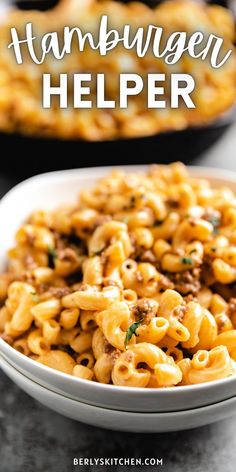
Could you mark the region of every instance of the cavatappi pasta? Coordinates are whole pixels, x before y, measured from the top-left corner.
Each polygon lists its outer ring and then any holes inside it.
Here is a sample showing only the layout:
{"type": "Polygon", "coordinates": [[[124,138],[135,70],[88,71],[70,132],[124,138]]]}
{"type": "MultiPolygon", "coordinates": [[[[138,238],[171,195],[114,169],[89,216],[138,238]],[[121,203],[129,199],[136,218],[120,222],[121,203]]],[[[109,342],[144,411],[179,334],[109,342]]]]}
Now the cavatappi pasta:
{"type": "MultiPolygon", "coordinates": [[[[12,10],[0,25],[0,132],[15,133],[65,139],[80,139],[92,141],[108,140],[152,135],[169,130],[178,130],[212,121],[231,108],[236,102],[235,24],[232,13],[218,5],[210,5],[192,0],[183,0],[167,1],[152,9],[140,2],[131,2],[127,4],[109,0],[61,0],[57,8],[45,12],[12,10]],[[10,28],[15,26],[21,38],[25,38],[25,25],[32,22],[35,35],[38,39],[48,32],[57,31],[61,36],[65,25],[70,27],[86,25],[87,30],[96,36],[102,14],[108,16],[110,26],[121,31],[127,23],[135,32],[140,27],[151,25],[162,27],[167,39],[173,32],[180,31],[190,34],[202,30],[207,38],[211,33],[224,38],[224,51],[233,50],[231,57],[220,69],[213,69],[209,61],[191,58],[186,52],[174,67],[166,64],[163,58],[155,58],[150,49],[143,58],[138,57],[134,50],[127,50],[121,45],[104,57],[87,46],[82,53],[73,47],[72,52],[59,61],[54,60],[50,55],[42,65],[35,65],[25,52],[24,65],[17,65],[13,52],[7,47],[11,41],[10,28]],[[146,81],[148,73],[166,74],[166,83],[164,97],[167,107],[163,109],[147,109],[147,86],[141,94],[129,98],[128,108],[102,109],[96,107],[96,75],[104,72],[106,79],[106,99],[118,102],[120,73],[136,73],[146,81]],[[68,109],[61,109],[55,96],[51,109],[42,108],[42,74],[51,74],[53,86],[59,84],[59,74],[88,73],[92,74],[90,99],[94,105],[92,109],[74,109],[71,102],[68,109]],[[170,75],[174,73],[189,74],[195,79],[196,87],[191,96],[196,108],[191,110],[185,106],[175,109],[170,107],[170,75]]],[[[72,77],[68,78],[68,97],[73,96],[72,77]]]]}
{"type": "Polygon", "coordinates": [[[191,177],[182,163],[175,163],[168,166],[152,165],[145,175],[137,173],[126,174],[118,170],[103,178],[93,188],[81,190],[79,201],[72,206],[65,206],[49,212],[43,209],[34,212],[16,233],[16,246],[10,250],[7,271],[0,276],[0,330],[2,338],[20,352],[40,363],[76,377],[108,384],[123,386],[160,388],[202,383],[235,375],[236,342],[236,197],[229,188],[213,188],[207,180],[191,177]]]}

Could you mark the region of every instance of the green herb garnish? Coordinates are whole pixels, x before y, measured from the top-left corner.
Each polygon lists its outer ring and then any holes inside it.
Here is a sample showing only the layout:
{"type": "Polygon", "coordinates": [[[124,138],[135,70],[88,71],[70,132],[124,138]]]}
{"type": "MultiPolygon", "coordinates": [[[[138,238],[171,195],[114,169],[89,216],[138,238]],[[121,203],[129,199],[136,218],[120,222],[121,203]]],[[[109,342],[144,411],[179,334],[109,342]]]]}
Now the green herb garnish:
{"type": "Polygon", "coordinates": [[[48,250],[48,257],[49,255],[52,259],[56,259],[57,257],[57,253],[55,248],[51,247],[49,247],[48,250]]]}
{"type": "Polygon", "coordinates": [[[154,224],[154,227],[157,227],[163,224],[163,221],[159,220],[156,220],[154,224]]]}
{"type": "Polygon", "coordinates": [[[126,333],[125,340],[124,345],[125,343],[125,347],[127,347],[127,345],[131,339],[133,335],[138,336],[136,333],[136,331],[141,324],[142,322],[142,318],[141,320],[134,323],[129,327],[126,333]]]}
{"type": "Polygon", "coordinates": [[[218,227],[220,224],[220,218],[217,216],[212,215],[214,216],[209,216],[207,219],[207,221],[211,223],[214,227],[218,227]]]}
{"type": "Polygon", "coordinates": [[[48,250],[49,266],[49,267],[54,268],[55,266],[55,261],[57,257],[57,253],[55,248],[51,247],[49,247],[48,250]]]}
{"type": "Polygon", "coordinates": [[[213,215],[207,217],[207,221],[212,224],[213,228],[213,234],[218,234],[219,232],[220,221],[220,217],[213,215]]]}
{"type": "Polygon", "coordinates": [[[189,254],[191,255],[192,254],[196,253],[198,251],[196,249],[192,249],[189,254]]]}
{"type": "Polygon", "coordinates": [[[211,247],[211,250],[212,252],[216,252],[217,251],[217,247],[211,247]]]}
{"type": "Polygon", "coordinates": [[[130,223],[129,222],[129,217],[127,216],[125,216],[122,221],[126,224],[130,223]]]}
{"type": "Polygon", "coordinates": [[[35,292],[31,292],[32,298],[32,299],[35,303],[39,303],[40,299],[37,293],[35,292]]]}
{"type": "Polygon", "coordinates": [[[181,263],[188,265],[193,265],[193,261],[191,257],[182,257],[181,259],[181,263]]]}

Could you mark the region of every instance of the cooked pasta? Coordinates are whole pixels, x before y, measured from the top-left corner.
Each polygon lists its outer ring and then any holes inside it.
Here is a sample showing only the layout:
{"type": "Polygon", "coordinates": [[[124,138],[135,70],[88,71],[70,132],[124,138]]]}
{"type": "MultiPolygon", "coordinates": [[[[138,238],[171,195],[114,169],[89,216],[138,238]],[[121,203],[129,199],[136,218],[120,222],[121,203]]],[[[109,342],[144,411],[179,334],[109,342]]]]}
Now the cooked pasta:
{"type": "Polygon", "coordinates": [[[79,199],[73,206],[35,212],[17,231],[15,247],[9,250],[7,271],[0,276],[1,299],[0,316],[0,332],[3,340],[21,353],[42,364],[84,380],[131,387],[162,388],[189,385],[235,376],[236,346],[236,282],[232,275],[236,269],[235,254],[236,228],[236,197],[230,189],[214,187],[206,180],[192,177],[182,163],[175,163],[168,166],[152,165],[146,173],[128,173],[117,170],[97,182],[93,188],[82,191],[79,199]]]}
{"type": "MultiPolygon", "coordinates": [[[[57,8],[45,12],[12,10],[0,26],[0,120],[0,131],[4,132],[65,139],[81,139],[91,141],[96,141],[147,136],[171,130],[178,130],[210,122],[232,108],[236,99],[235,48],[235,25],[232,13],[218,5],[210,5],[192,0],[178,0],[164,2],[152,9],[140,2],[129,2],[125,3],[109,0],[61,0],[57,8]],[[130,25],[132,33],[142,27],[147,35],[146,26],[151,25],[163,28],[166,38],[176,31],[186,32],[188,36],[203,30],[207,41],[210,33],[223,38],[225,51],[233,50],[231,57],[222,67],[216,70],[212,68],[210,62],[199,57],[194,59],[185,53],[174,67],[166,63],[163,57],[157,59],[149,49],[144,57],[138,57],[134,49],[127,49],[121,44],[105,56],[87,46],[83,52],[78,51],[73,44],[71,54],[66,54],[62,60],[58,61],[51,56],[41,65],[34,64],[25,52],[23,65],[18,65],[12,52],[7,47],[11,41],[10,28],[15,27],[19,33],[19,37],[24,37],[26,23],[32,23],[38,49],[41,36],[52,31],[58,32],[61,41],[65,25],[69,27],[89,25],[89,31],[96,37],[102,15],[107,15],[111,27],[121,32],[126,24],[130,25]],[[119,75],[130,72],[135,73],[146,81],[149,72],[157,74],[166,74],[166,83],[164,97],[167,109],[147,108],[147,86],[139,96],[129,97],[128,108],[103,109],[96,106],[96,75],[104,72],[106,85],[105,95],[107,100],[118,102],[119,93],[119,75]],[[91,73],[91,93],[92,109],[75,109],[70,102],[67,109],[60,108],[59,101],[53,96],[52,108],[48,109],[42,108],[42,74],[50,74],[54,85],[59,84],[59,74],[62,72],[70,78],[73,73],[91,73]],[[188,74],[192,76],[196,84],[195,90],[191,96],[196,108],[190,109],[181,105],[177,110],[171,107],[171,89],[170,84],[172,71],[179,74],[188,74]]],[[[184,208],[193,205],[196,199],[193,189],[187,183],[183,183],[179,189],[180,202],[184,208]]],[[[162,219],[164,209],[158,195],[147,194],[148,206],[156,219],[162,219]]],[[[145,226],[150,217],[150,212],[133,212],[129,227],[145,226]]],[[[89,210],[82,217],[80,212],[74,215],[74,220],[79,227],[76,233],[83,236],[83,227],[93,216],[93,211],[89,210]]],[[[106,202],[107,212],[119,209],[122,205],[123,195],[106,202]]],[[[98,209],[100,201],[89,194],[83,198],[91,201],[90,210],[98,209]]],[[[47,240],[47,232],[38,235],[36,244],[43,246],[47,240]]],[[[68,97],[73,95],[72,79],[68,81],[68,97]]],[[[45,218],[44,213],[36,215],[39,222],[45,218]]],[[[19,237],[24,238],[28,229],[24,228],[19,237]]],[[[67,225],[67,218],[60,222],[65,229],[67,225]]]]}

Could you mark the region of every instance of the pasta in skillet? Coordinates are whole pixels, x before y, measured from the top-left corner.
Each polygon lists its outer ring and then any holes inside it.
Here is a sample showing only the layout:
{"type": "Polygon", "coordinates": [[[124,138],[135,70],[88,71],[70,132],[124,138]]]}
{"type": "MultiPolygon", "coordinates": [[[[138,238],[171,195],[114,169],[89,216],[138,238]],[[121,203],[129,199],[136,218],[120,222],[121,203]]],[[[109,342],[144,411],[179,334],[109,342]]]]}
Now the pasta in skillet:
{"type": "MultiPolygon", "coordinates": [[[[209,123],[216,120],[226,112],[230,112],[236,101],[236,68],[235,21],[230,11],[217,5],[191,0],[179,0],[160,2],[152,2],[153,9],[137,1],[123,2],[107,0],[60,0],[57,7],[45,12],[35,10],[21,11],[13,7],[0,25],[0,131],[4,133],[18,133],[31,136],[50,137],[65,140],[76,140],[97,141],[135,138],[143,136],[150,136],[170,130],[180,130],[209,123]],[[21,39],[25,38],[25,30],[27,22],[32,24],[34,35],[37,39],[33,43],[39,52],[41,39],[46,34],[53,31],[59,35],[61,47],[63,43],[63,31],[66,25],[71,29],[77,26],[97,36],[102,15],[107,15],[110,28],[122,31],[126,25],[130,25],[132,39],[137,28],[144,28],[144,35],[148,37],[148,26],[162,27],[166,38],[178,31],[186,32],[188,37],[194,33],[202,31],[206,39],[212,34],[224,39],[223,48],[224,52],[232,50],[232,55],[222,67],[213,70],[209,61],[203,60],[200,56],[194,59],[186,52],[174,67],[166,64],[164,57],[158,58],[153,55],[150,47],[143,57],[138,57],[134,48],[127,49],[121,44],[107,55],[101,55],[98,51],[86,46],[84,51],[78,51],[75,40],[72,45],[71,52],[58,61],[50,54],[42,65],[34,65],[25,48],[23,65],[19,67],[15,59],[13,51],[7,47],[12,41],[10,31],[12,27],[16,28],[21,39]],[[171,106],[171,76],[172,72],[180,74],[190,74],[194,79],[196,86],[191,96],[196,108],[190,109],[182,104],[176,109],[171,106]],[[48,109],[42,107],[42,74],[51,74],[53,86],[60,82],[59,73],[68,75],[68,109],[61,108],[57,98],[53,96],[52,107],[48,109]],[[129,97],[128,108],[123,109],[119,107],[120,87],[120,75],[132,72],[143,78],[145,84],[142,93],[129,97]],[[163,99],[166,103],[166,109],[147,108],[148,98],[146,82],[149,74],[162,74],[166,76],[163,99]],[[74,93],[73,80],[73,73],[85,74],[91,72],[91,81],[87,83],[90,89],[89,98],[93,105],[93,109],[74,108],[72,99],[74,93]],[[103,109],[97,105],[97,74],[105,74],[105,95],[107,100],[116,102],[116,108],[103,109]]],[[[106,39],[112,40],[112,35],[106,39]]]]}
{"type": "Polygon", "coordinates": [[[103,178],[92,188],[81,191],[79,201],[72,206],[65,206],[52,211],[36,210],[19,229],[16,235],[16,245],[10,250],[7,271],[0,276],[0,330],[2,339],[19,351],[35,361],[78,378],[119,386],[161,388],[202,383],[235,375],[236,342],[236,197],[229,188],[213,188],[208,181],[190,176],[182,163],[175,163],[168,166],[152,165],[145,175],[137,173],[126,174],[118,169],[103,178]]]}

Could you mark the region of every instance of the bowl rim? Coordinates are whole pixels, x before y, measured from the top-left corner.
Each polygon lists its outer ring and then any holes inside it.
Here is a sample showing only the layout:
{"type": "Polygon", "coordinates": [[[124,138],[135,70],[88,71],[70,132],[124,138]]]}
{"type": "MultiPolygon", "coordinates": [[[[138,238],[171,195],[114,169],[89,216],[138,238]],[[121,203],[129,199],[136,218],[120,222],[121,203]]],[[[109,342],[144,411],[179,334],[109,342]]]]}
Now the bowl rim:
{"type": "MultiPolygon", "coordinates": [[[[145,396],[157,395],[165,391],[166,395],[173,393],[181,395],[185,392],[191,392],[202,391],[222,385],[226,385],[236,380],[236,374],[225,378],[203,383],[173,387],[157,388],[135,387],[119,386],[111,384],[106,384],[79,378],[73,376],[39,363],[16,350],[0,337],[0,351],[3,349],[3,355],[6,359],[6,354],[4,354],[4,350],[9,350],[11,356],[19,357],[23,363],[29,363],[30,366],[34,367],[40,371],[54,376],[65,381],[70,381],[76,385],[82,384],[84,387],[89,386],[95,390],[102,391],[107,391],[119,392],[123,395],[127,393],[137,396],[145,392],[145,396]]],[[[150,166],[147,164],[108,166],[59,170],[38,174],[24,180],[16,185],[5,194],[0,201],[0,217],[3,204],[7,204],[7,200],[23,188],[41,180],[45,182],[55,179],[67,180],[79,176],[83,178],[88,172],[87,178],[91,179],[93,176],[98,179],[108,172],[115,168],[122,169],[129,172],[136,171],[143,171],[150,166]]],[[[222,168],[217,168],[205,166],[187,166],[187,168],[196,178],[200,173],[200,178],[211,179],[216,178],[223,181],[228,181],[236,186],[236,172],[222,168]]],[[[25,366],[23,370],[28,370],[25,366]]]]}
{"type": "Polygon", "coordinates": [[[221,408],[219,407],[232,404],[235,405],[236,403],[236,395],[234,395],[229,398],[223,399],[214,403],[187,409],[188,410],[159,411],[149,412],[132,411],[120,410],[113,410],[112,408],[108,408],[82,402],[82,401],[73,399],[63,394],[54,391],[40,384],[36,381],[28,377],[21,372],[0,355],[0,369],[1,367],[1,363],[5,365],[7,369],[13,371],[15,375],[19,378],[23,379],[24,382],[33,385],[40,391],[44,390],[46,392],[51,396],[58,397],[62,398],[72,404],[79,404],[84,407],[87,407],[92,412],[107,410],[113,413],[118,417],[120,413],[123,415],[130,416],[135,416],[139,415],[146,418],[151,417],[163,418],[163,417],[167,418],[174,417],[178,418],[184,415],[207,412],[216,408],[221,408]]]}
{"type": "MultiPolygon", "coordinates": [[[[129,164],[98,166],[58,170],[40,173],[29,177],[19,182],[6,192],[0,200],[0,212],[2,205],[16,191],[21,190],[21,187],[27,186],[41,179],[46,182],[48,180],[61,177],[63,180],[77,176],[80,176],[84,178],[84,174],[90,173],[98,179],[113,169],[123,170],[131,173],[133,170],[142,172],[152,165],[149,163],[145,164],[129,164]]],[[[204,174],[200,178],[206,179],[219,178],[219,180],[226,180],[236,185],[236,171],[225,169],[220,167],[216,167],[197,165],[186,165],[186,168],[193,174],[193,178],[199,174],[204,174]]],[[[91,176],[87,175],[88,180],[91,176]]],[[[166,165],[162,163],[159,165],[166,165]]]]}

